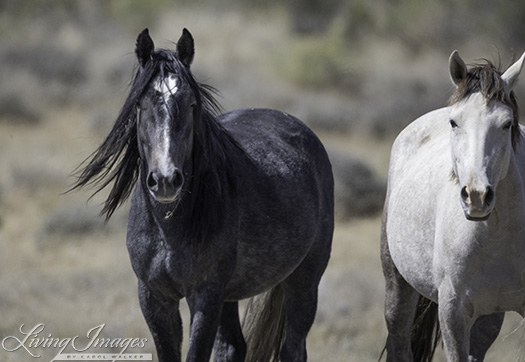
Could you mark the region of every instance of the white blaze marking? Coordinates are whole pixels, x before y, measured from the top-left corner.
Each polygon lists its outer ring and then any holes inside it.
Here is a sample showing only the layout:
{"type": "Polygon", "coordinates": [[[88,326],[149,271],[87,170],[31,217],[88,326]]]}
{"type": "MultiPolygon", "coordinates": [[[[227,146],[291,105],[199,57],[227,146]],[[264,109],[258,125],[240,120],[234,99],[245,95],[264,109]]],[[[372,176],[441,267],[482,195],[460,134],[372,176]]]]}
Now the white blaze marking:
{"type": "Polygon", "coordinates": [[[157,79],[154,84],[154,89],[163,94],[165,100],[167,100],[168,99],[170,95],[174,95],[178,90],[177,83],[177,77],[173,74],[169,74],[168,76],[163,79],[157,79]]]}
{"type": "Polygon", "coordinates": [[[167,176],[172,174],[174,170],[174,166],[169,153],[170,148],[170,144],[169,127],[166,121],[163,127],[162,134],[159,147],[160,154],[158,158],[159,162],[158,166],[161,173],[167,176]]]}
{"type": "Polygon", "coordinates": [[[164,120],[156,154],[157,165],[162,175],[171,175],[174,171],[175,168],[172,161],[169,153],[171,140],[169,132],[170,128],[170,121],[167,110],[167,102],[170,96],[174,95],[178,90],[177,83],[177,78],[175,74],[170,74],[164,78],[158,78],[153,85],[155,90],[161,93],[164,99],[165,104],[163,105],[166,109],[166,117],[164,120]]]}

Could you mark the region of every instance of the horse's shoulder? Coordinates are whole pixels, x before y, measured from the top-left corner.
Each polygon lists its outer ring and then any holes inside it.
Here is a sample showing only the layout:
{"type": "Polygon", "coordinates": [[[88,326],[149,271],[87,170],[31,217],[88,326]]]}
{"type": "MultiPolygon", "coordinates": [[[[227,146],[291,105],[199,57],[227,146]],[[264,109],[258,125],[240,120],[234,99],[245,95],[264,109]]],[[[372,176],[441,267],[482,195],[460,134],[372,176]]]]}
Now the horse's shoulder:
{"type": "Polygon", "coordinates": [[[421,150],[426,148],[436,142],[440,142],[445,136],[448,137],[449,122],[448,117],[450,110],[448,107],[435,110],[425,114],[415,120],[402,130],[396,138],[392,147],[391,157],[409,157],[421,152],[421,150]]]}

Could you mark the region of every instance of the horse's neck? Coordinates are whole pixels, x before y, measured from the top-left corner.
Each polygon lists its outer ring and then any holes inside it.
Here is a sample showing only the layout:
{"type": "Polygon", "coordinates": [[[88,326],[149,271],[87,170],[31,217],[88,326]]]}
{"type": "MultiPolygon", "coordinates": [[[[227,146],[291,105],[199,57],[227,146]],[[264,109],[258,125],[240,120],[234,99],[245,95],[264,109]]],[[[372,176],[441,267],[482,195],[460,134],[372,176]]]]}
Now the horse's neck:
{"type": "Polygon", "coordinates": [[[500,215],[504,215],[506,220],[513,225],[519,225],[522,229],[525,225],[525,209],[523,206],[525,203],[525,154],[513,153],[509,163],[509,168],[506,176],[499,184],[496,192],[497,202],[496,207],[497,211],[500,215]]]}

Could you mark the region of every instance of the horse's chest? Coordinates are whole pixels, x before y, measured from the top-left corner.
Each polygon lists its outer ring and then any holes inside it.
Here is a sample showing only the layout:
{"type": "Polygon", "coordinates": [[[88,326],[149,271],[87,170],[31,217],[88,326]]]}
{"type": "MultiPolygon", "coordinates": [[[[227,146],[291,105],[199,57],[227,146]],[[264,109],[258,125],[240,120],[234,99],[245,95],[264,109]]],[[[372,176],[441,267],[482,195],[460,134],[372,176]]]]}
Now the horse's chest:
{"type": "Polygon", "coordinates": [[[157,246],[148,248],[129,248],[130,258],[133,268],[138,278],[152,289],[157,291],[167,297],[172,297],[176,299],[181,299],[184,295],[184,286],[182,281],[184,280],[184,270],[173,263],[170,253],[157,246]]]}
{"type": "Polygon", "coordinates": [[[189,252],[183,248],[173,249],[168,247],[163,237],[159,234],[142,234],[128,235],[128,249],[132,265],[137,277],[151,288],[160,292],[168,297],[174,297],[181,299],[192,280],[192,260],[189,252]]]}
{"type": "Polygon", "coordinates": [[[465,295],[476,308],[480,314],[488,314],[496,312],[515,311],[522,313],[524,305],[523,292],[525,289],[525,269],[519,255],[501,255],[497,253],[490,254],[480,254],[481,255],[471,256],[468,263],[463,263],[464,268],[462,273],[457,273],[455,283],[457,287],[465,290],[465,295]]]}
{"type": "Polygon", "coordinates": [[[479,314],[488,314],[496,312],[514,311],[522,313],[524,305],[523,298],[523,291],[524,287],[521,276],[525,271],[511,270],[504,270],[500,269],[496,271],[501,275],[490,273],[482,273],[473,279],[466,291],[466,295],[471,302],[476,305],[479,314]]]}
{"type": "Polygon", "coordinates": [[[168,245],[163,239],[151,237],[147,239],[138,239],[127,243],[132,265],[138,278],[152,289],[162,294],[166,297],[180,299],[189,295],[198,287],[204,283],[215,281],[222,276],[222,272],[226,271],[227,267],[219,268],[216,254],[214,258],[208,250],[196,250],[191,247],[176,247],[168,245]]]}

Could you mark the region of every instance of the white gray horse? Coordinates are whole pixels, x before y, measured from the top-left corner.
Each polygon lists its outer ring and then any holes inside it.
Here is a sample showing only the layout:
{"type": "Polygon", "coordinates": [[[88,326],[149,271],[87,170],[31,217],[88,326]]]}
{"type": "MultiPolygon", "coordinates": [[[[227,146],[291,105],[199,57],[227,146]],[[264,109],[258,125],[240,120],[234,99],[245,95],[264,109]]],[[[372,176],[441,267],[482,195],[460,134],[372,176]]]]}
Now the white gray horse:
{"type": "Polygon", "coordinates": [[[388,361],[431,361],[441,333],[447,361],[483,361],[486,352],[499,334],[505,311],[525,312],[525,144],[522,140],[524,129],[518,122],[518,106],[513,90],[524,62],[525,54],[503,73],[487,61],[468,68],[455,50],[449,60],[450,76],[456,88],[447,107],[427,113],[406,127],[395,140],[392,148],[381,240],[381,256],[386,285],[385,315],[388,331],[386,348],[388,361]]]}

